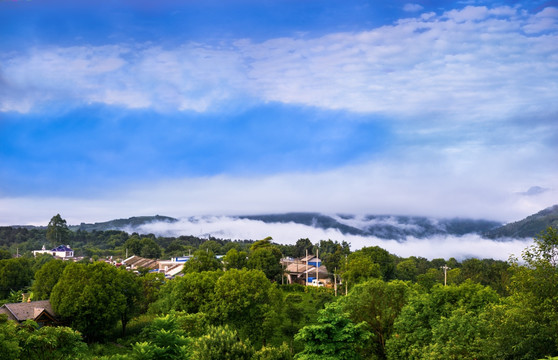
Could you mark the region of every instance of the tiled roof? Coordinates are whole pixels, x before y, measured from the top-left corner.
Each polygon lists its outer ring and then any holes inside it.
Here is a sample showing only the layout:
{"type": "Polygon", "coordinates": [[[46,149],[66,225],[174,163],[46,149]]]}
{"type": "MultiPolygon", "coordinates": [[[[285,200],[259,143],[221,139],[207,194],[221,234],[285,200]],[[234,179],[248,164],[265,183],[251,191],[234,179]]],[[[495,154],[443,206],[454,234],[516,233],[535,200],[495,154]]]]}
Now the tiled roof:
{"type": "Polygon", "coordinates": [[[0,309],[0,313],[5,313],[11,318],[18,321],[31,320],[36,318],[44,310],[54,317],[54,312],[51,305],[49,300],[41,300],[43,301],[38,301],[15,303],[10,303],[3,305],[0,309]]]}
{"type": "Polygon", "coordinates": [[[52,251],[73,251],[69,246],[61,245],[51,250],[52,251]]]}
{"type": "Polygon", "coordinates": [[[157,260],[150,259],[137,256],[134,255],[127,259],[123,261],[123,263],[132,268],[138,268],[142,267],[151,269],[155,269],[159,268],[157,260]]]}

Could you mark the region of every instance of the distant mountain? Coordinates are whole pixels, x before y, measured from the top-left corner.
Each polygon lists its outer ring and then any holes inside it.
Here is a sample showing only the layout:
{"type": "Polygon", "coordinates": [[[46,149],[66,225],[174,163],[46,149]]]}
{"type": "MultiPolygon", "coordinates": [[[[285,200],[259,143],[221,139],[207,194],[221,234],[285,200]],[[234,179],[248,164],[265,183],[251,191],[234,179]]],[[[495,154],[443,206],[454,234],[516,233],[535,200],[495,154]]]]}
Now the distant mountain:
{"type": "Polygon", "coordinates": [[[554,205],[524,219],[513,223],[508,224],[493,230],[489,231],[484,234],[485,237],[494,239],[499,238],[533,238],[550,226],[558,229],[558,205],[554,205]]]}
{"type": "Polygon", "coordinates": [[[367,236],[373,236],[384,239],[402,240],[409,236],[420,238],[425,238],[437,235],[452,235],[459,236],[471,233],[476,233],[480,234],[491,230],[500,227],[501,223],[493,221],[455,218],[451,219],[438,219],[415,216],[371,215],[360,217],[349,215],[327,215],[316,213],[288,213],[284,214],[277,214],[242,216],[237,218],[261,221],[267,223],[294,223],[324,229],[336,229],[345,234],[367,236]]]}
{"type": "Polygon", "coordinates": [[[104,222],[100,222],[92,224],[81,223],[80,225],[73,225],[69,226],[70,230],[94,231],[95,230],[99,231],[112,230],[120,230],[130,228],[135,228],[144,225],[157,222],[163,222],[172,223],[179,220],[171,217],[157,215],[155,216],[145,216],[133,217],[126,219],[117,219],[104,222]]]}

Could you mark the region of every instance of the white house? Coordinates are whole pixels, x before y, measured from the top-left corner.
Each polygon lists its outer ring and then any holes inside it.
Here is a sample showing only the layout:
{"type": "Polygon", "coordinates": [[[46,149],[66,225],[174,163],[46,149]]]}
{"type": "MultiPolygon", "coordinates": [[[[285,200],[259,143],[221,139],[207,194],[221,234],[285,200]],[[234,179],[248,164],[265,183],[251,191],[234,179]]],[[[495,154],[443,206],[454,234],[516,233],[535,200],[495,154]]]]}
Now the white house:
{"type": "Polygon", "coordinates": [[[46,250],[44,244],[41,250],[34,250],[33,253],[35,257],[39,254],[48,254],[57,257],[65,259],[66,258],[73,258],[74,256],[74,252],[70,247],[69,245],[61,245],[55,248],[50,250],[46,250]]]}

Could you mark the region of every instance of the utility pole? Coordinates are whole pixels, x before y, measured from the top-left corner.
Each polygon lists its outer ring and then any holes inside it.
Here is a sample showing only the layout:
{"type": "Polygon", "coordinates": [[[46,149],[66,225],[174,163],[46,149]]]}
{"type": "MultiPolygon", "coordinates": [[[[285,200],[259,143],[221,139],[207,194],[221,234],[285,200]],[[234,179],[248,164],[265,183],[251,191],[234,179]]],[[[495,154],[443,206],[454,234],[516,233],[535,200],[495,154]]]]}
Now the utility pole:
{"type": "Polygon", "coordinates": [[[335,295],[337,298],[337,271],[335,266],[334,273],[334,285],[335,295]]]}
{"type": "Polygon", "coordinates": [[[444,286],[447,286],[447,270],[452,269],[450,268],[446,265],[440,267],[444,270],[444,286]]]}
{"type": "MultiPolygon", "coordinates": [[[[349,294],[348,293],[348,282],[346,278],[345,280],[345,284],[346,290],[345,295],[349,294]]],[[[347,254],[345,257],[346,262],[346,266],[345,269],[347,269],[347,254]]]]}
{"type": "Polygon", "coordinates": [[[308,284],[308,249],[306,249],[306,258],[305,256],[306,262],[305,272],[306,276],[306,281],[305,286],[309,285],[308,284]]]}
{"type": "Polygon", "coordinates": [[[319,259],[318,257],[319,251],[318,247],[316,250],[316,279],[317,285],[319,282],[319,259]]]}

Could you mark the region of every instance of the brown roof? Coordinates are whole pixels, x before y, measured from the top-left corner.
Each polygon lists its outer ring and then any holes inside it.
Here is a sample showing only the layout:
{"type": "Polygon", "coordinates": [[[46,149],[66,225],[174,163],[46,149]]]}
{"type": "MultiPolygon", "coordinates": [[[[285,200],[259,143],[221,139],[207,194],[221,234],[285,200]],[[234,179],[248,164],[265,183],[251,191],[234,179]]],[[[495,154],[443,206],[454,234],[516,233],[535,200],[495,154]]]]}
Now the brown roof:
{"type": "Polygon", "coordinates": [[[306,271],[308,269],[315,269],[315,267],[301,263],[293,263],[289,265],[288,265],[286,269],[286,271],[291,273],[293,274],[302,273],[306,271]]]}
{"type": "Polygon", "coordinates": [[[9,319],[16,320],[20,322],[27,320],[32,320],[39,316],[44,310],[54,318],[54,312],[51,305],[49,300],[43,300],[41,301],[37,301],[16,303],[12,303],[4,304],[0,309],[0,313],[4,313],[7,314],[9,319]]]}
{"type": "Polygon", "coordinates": [[[140,268],[142,267],[151,269],[155,269],[159,268],[157,260],[150,259],[137,256],[134,255],[127,259],[123,261],[123,263],[132,268],[140,268]]]}

